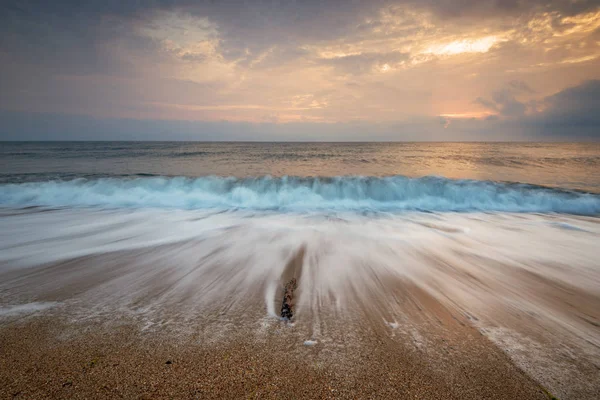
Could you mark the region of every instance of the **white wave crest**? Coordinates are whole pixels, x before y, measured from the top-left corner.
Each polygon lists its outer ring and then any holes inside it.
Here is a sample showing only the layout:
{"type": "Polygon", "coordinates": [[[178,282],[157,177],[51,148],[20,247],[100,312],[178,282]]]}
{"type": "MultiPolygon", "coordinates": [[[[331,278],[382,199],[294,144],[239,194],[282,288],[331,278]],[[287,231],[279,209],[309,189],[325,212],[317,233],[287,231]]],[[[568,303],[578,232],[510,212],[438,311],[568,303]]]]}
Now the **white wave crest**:
{"type": "Polygon", "coordinates": [[[5,184],[0,185],[0,205],[12,207],[40,206],[61,207],[98,206],[112,208],[158,208],[203,209],[212,208],[290,211],[360,211],[391,212],[408,210],[437,212],[456,211],[549,212],[594,215],[600,213],[600,195],[562,190],[523,184],[468,180],[455,180],[438,177],[408,178],[403,176],[379,177],[341,177],[325,178],[267,177],[244,179],[216,177],[187,178],[183,177],[154,177],[83,179],[5,184]]]}

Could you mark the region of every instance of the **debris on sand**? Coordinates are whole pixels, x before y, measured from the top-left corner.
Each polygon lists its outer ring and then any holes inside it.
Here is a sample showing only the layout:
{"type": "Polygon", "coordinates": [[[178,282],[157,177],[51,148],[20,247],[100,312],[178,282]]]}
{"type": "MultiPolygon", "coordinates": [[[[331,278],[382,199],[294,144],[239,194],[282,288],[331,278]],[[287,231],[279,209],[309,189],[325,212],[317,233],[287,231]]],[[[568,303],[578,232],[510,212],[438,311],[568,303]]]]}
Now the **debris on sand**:
{"type": "Polygon", "coordinates": [[[292,278],[284,287],[284,292],[281,310],[281,317],[285,320],[291,320],[293,317],[293,305],[294,292],[297,287],[297,282],[295,278],[292,278]]]}

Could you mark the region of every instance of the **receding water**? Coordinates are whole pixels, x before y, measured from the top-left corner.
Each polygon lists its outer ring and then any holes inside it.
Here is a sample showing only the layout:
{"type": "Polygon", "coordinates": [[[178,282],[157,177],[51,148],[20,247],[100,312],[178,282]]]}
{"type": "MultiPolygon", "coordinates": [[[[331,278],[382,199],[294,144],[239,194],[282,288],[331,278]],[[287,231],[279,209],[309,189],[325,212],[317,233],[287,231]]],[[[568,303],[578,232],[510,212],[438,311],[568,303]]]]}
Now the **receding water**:
{"type": "MultiPolygon", "coordinates": [[[[110,320],[124,314],[140,322],[140,327],[171,325],[177,330],[196,327],[200,318],[208,316],[218,332],[243,326],[251,330],[278,323],[282,287],[292,269],[299,279],[294,329],[304,335],[299,344],[328,346],[332,355],[347,349],[333,346],[337,334],[350,342],[354,331],[370,332],[361,325],[365,320],[390,332],[425,332],[419,318],[411,319],[406,300],[415,289],[430,296],[499,345],[523,369],[554,393],[565,395],[582,386],[585,393],[597,393],[600,340],[600,217],[600,144],[472,143],[149,143],[99,142],[95,143],[2,143],[0,154],[0,321],[64,310],[77,321],[99,315],[110,320]],[[364,310],[369,318],[358,319],[358,310],[364,310]]],[[[425,306],[419,312],[435,322],[434,312],[425,306]]],[[[440,330],[431,335],[444,337],[440,330]]]]}

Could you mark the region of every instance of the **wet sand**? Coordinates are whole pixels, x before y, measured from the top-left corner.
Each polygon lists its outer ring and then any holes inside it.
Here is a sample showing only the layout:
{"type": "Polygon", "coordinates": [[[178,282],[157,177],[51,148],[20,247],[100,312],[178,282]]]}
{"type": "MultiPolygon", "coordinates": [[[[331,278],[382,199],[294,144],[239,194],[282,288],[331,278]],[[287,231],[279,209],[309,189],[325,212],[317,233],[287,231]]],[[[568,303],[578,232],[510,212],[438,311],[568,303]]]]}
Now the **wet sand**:
{"type": "Polygon", "coordinates": [[[294,325],[278,320],[263,321],[262,326],[246,326],[231,319],[227,329],[227,316],[200,320],[186,335],[166,328],[143,332],[128,320],[97,320],[93,322],[73,323],[60,312],[51,317],[33,316],[16,319],[0,328],[0,398],[147,398],[339,398],[544,399],[549,398],[543,388],[514,365],[506,355],[464,319],[453,314],[432,299],[422,294],[415,297],[407,296],[405,305],[411,319],[410,330],[373,321],[358,309],[356,318],[322,322],[318,328],[298,321],[294,325]],[[321,330],[321,339],[307,345],[308,333],[316,328],[321,330]]]}
{"type": "Polygon", "coordinates": [[[1,216],[6,229],[0,235],[0,398],[360,398],[547,399],[553,395],[562,399],[600,399],[600,267],[596,256],[600,225],[598,218],[503,214],[406,215],[390,218],[343,218],[260,214],[57,210],[44,212],[28,211],[1,216]],[[297,287],[289,298],[294,311],[291,323],[279,318],[286,284],[295,278],[297,287]]]}

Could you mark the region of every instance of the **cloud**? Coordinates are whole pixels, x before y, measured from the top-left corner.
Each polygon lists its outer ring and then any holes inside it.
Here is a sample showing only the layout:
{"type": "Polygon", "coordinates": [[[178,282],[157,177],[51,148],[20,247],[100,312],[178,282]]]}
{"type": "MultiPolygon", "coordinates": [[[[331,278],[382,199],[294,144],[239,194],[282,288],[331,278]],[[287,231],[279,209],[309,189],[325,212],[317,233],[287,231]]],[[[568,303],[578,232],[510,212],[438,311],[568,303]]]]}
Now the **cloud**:
{"type": "Polygon", "coordinates": [[[510,90],[517,93],[529,93],[531,94],[536,92],[528,85],[524,82],[519,80],[513,80],[509,82],[508,81],[507,85],[509,89],[510,90]]]}
{"type": "Polygon", "coordinates": [[[564,0],[531,0],[525,1],[513,0],[426,0],[418,3],[430,9],[437,15],[444,18],[453,18],[502,16],[502,17],[527,14],[542,11],[554,11],[566,15],[573,15],[597,9],[598,5],[597,0],[582,0],[578,1],[564,0]]]}
{"type": "MultiPolygon", "coordinates": [[[[546,97],[541,101],[546,109],[531,114],[502,119],[492,115],[485,118],[415,117],[403,120],[382,122],[356,121],[340,123],[324,123],[301,119],[296,122],[281,123],[280,113],[261,110],[261,118],[259,122],[227,121],[195,121],[151,119],[149,114],[145,119],[123,118],[98,118],[82,115],[0,111],[0,140],[214,140],[351,141],[357,140],[390,141],[431,141],[556,140],[600,140],[600,80],[591,80],[546,97]]],[[[313,100],[308,97],[296,101],[305,103],[313,100]]]]}
{"type": "MultiPolygon", "coordinates": [[[[600,57],[598,3],[593,1],[547,1],[454,0],[290,1],[205,1],[181,0],[119,1],[31,0],[26,2],[6,0],[0,8],[0,109],[13,112],[67,114],[117,121],[149,119],[162,120],[271,122],[283,124],[298,121],[348,123],[358,121],[373,124],[436,119],[439,115],[482,116],[491,113],[499,115],[493,126],[477,123],[478,128],[492,132],[505,118],[539,128],[532,118],[556,108],[550,96],[583,80],[599,78],[600,57]]],[[[434,126],[448,125],[443,134],[463,138],[459,130],[475,127],[449,117],[434,126]]],[[[426,123],[402,125],[403,129],[431,126],[426,123]]]]}
{"type": "Polygon", "coordinates": [[[408,53],[394,52],[389,53],[365,53],[321,59],[317,61],[324,65],[329,65],[334,67],[343,73],[347,73],[356,75],[365,73],[378,72],[386,72],[396,68],[399,64],[403,63],[409,59],[408,53]]]}
{"type": "MultiPolygon", "coordinates": [[[[416,2],[412,0],[330,1],[236,1],[200,2],[189,0],[157,0],[142,2],[108,0],[103,2],[91,1],[60,0],[51,2],[39,0],[24,2],[4,1],[0,19],[2,36],[1,47],[18,53],[43,55],[49,62],[63,60],[65,54],[81,65],[87,63],[92,67],[110,59],[102,44],[118,41],[123,45],[132,42],[129,48],[155,46],[167,38],[181,44],[181,39],[196,39],[198,33],[209,29],[218,40],[221,53],[228,60],[252,60],[274,47],[285,48],[301,48],[305,45],[339,41],[361,43],[372,38],[393,39],[419,37],[429,28],[433,34],[443,26],[454,25],[457,32],[478,25],[489,29],[517,17],[519,24],[507,28],[526,29],[527,34],[538,33],[547,28],[573,29],[573,24],[581,25],[584,21],[566,17],[599,9],[597,2],[589,0],[571,1],[545,1],[451,0],[416,2]],[[538,23],[531,25],[524,18],[537,18],[538,23]]],[[[488,47],[492,36],[478,38],[463,38],[433,44],[433,48],[455,43],[446,51],[451,51],[459,45],[474,48],[488,47]]]]}
{"type": "Polygon", "coordinates": [[[488,120],[499,121],[507,129],[516,129],[531,138],[554,138],[573,139],[600,138],[600,80],[588,80],[545,97],[538,101],[526,103],[515,100],[514,93],[535,93],[532,89],[516,82],[509,82],[505,88],[494,92],[491,100],[480,98],[476,99],[476,103],[496,112],[501,116],[510,118],[500,120],[497,115],[488,116],[488,120]]]}
{"type": "MultiPolygon", "coordinates": [[[[229,121],[173,121],[167,120],[99,118],[51,113],[5,112],[0,111],[0,119],[5,122],[0,127],[0,139],[5,140],[171,140],[192,141],[196,140],[213,141],[364,141],[366,136],[371,141],[432,141],[455,140],[482,140],[481,134],[484,121],[456,121],[449,125],[447,120],[437,117],[427,117],[415,118],[403,121],[375,123],[360,121],[338,123],[327,123],[304,121],[280,123],[277,115],[265,115],[262,121],[256,123],[229,121]]],[[[483,140],[488,140],[491,136],[485,136],[483,140]]]]}
{"type": "Polygon", "coordinates": [[[580,85],[566,89],[544,99],[542,103],[545,108],[537,117],[541,120],[545,127],[570,128],[574,130],[581,127],[590,128],[590,132],[595,132],[595,135],[600,138],[600,80],[592,80],[581,83],[580,85]]]}
{"type": "Polygon", "coordinates": [[[525,103],[518,100],[517,97],[522,94],[531,94],[536,93],[525,82],[517,80],[512,80],[504,85],[504,87],[498,90],[493,91],[490,99],[479,97],[473,102],[506,117],[520,117],[525,115],[528,110],[529,106],[525,103]]]}
{"type": "Polygon", "coordinates": [[[562,141],[595,140],[600,140],[600,80],[589,80],[565,89],[539,100],[539,109],[533,111],[526,115],[511,119],[499,120],[494,121],[498,130],[510,130],[514,132],[518,132],[521,137],[533,140],[558,140],[562,141]]]}

